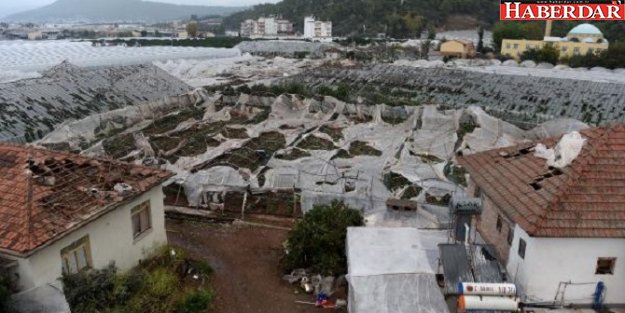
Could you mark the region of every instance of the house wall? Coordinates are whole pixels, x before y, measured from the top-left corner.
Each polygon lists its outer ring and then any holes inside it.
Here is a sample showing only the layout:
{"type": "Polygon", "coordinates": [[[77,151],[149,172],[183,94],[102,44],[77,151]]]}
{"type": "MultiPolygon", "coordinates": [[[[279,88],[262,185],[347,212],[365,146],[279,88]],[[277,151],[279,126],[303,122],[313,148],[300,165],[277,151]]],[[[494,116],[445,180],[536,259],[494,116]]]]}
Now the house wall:
{"type": "MultiPolygon", "coordinates": [[[[569,41],[567,42],[551,42],[560,52],[560,57],[570,57],[574,55],[586,55],[590,50],[596,52],[608,49],[608,43],[596,43],[574,42],[569,41]]],[[[507,39],[503,39],[501,53],[503,55],[507,55],[516,59],[519,59],[522,53],[530,49],[540,49],[548,42],[536,40],[527,40],[521,39],[517,40],[507,39]]]]}
{"type": "Polygon", "coordinates": [[[167,243],[165,225],[162,187],[159,185],[139,197],[133,201],[105,215],[75,231],[62,239],[26,258],[18,260],[18,271],[19,279],[18,283],[22,290],[26,290],[54,282],[62,275],[62,269],[61,250],[76,241],[87,235],[89,236],[93,268],[103,268],[113,260],[120,270],[130,269],[157,247],[167,243]],[[152,229],[136,240],[133,237],[131,221],[131,209],[146,200],[150,200],[152,224],[152,229]]]}
{"type": "Polygon", "coordinates": [[[481,215],[477,219],[477,230],[486,242],[494,246],[499,260],[504,264],[507,262],[510,249],[510,245],[508,242],[508,233],[514,230],[514,223],[508,218],[503,213],[492,201],[486,194],[482,193],[480,197],[481,197],[483,204],[481,215]],[[498,215],[501,219],[502,225],[500,230],[497,229],[497,223],[498,215]]]}
{"type": "Polygon", "coordinates": [[[442,44],[441,45],[440,50],[441,54],[446,55],[452,55],[460,57],[466,57],[468,53],[468,49],[465,49],[465,45],[457,41],[448,41],[442,44]]]}
{"type": "Polygon", "coordinates": [[[607,288],[605,303],[612,304],[625,304],[625,252],[625,239],[597,238],[544,238],[530,237],[524,230],[517,226],[514,231],[514,240],[510,250],[509,259],[507,269],[513,281],[519,284],[524,294],[532,301],[554,301],[560,282],[571,282],[580,285],[568,285],[564,294],[565,304],[590,304],[598,282],[603,281],[607,288]],[[595,275],[597,261],[599,257],[617,257],[613,275],[595,275]],[[526,242],[525,259],[521,258],[518,253],[519,242],[522,237],[526,242]]]}

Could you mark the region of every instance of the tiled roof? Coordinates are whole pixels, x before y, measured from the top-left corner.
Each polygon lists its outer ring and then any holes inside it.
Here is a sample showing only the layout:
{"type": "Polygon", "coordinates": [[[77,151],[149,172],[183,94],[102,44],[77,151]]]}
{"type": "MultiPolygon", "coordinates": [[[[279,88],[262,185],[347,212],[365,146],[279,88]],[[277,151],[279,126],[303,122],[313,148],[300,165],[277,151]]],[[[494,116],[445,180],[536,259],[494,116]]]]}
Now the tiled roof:
{"type": "MultiPolygon", "coordinates": [[[[483,152],[458,158],[459,163],[467,169],[472,179],[489,198],[510,218],[532,236],[547,237],[625,238],[625,124],[606,127],[593,128],[581,131],[582,136],[587,139],[581,152],[572,164],[560,170],[547,167],[546,160],[534,156],[533,149],[536,143],[528,143],[517,146],[483,152]]],[[[552,149],[561,137],[541,141],[552,149]]]]}
{"type": "Polygon", "coordinates": [[[64,235],[109,211],[125,201],[133,198],[161,183],[172,175],[165,171],[113,161],[99,160],[73,154],[42,149],[20,145],[0,144],[0,250],[17,255],[24,255],[64,235]],[[121,183],[129,185],[132,189],[119,192],[121,183]]]}

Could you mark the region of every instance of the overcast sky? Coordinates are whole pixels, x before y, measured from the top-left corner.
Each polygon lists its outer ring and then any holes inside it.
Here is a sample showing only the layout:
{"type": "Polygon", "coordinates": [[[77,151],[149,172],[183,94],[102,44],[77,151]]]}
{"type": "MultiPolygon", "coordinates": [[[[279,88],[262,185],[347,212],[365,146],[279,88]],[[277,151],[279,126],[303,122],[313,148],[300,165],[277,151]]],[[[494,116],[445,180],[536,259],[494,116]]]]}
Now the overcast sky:
{"type": "MultiPolygon", "coordinates": [[[[220,6],[247,6],[262,3],[272,3],[279,2],[279,0],[151,0],[154,1],[179,4],[190,4],[220,6]]],[[[54,2],[56,0],[0,0],[0,16],[11,14],[19,11],[32,9],[41,6],[54,2]]]]}

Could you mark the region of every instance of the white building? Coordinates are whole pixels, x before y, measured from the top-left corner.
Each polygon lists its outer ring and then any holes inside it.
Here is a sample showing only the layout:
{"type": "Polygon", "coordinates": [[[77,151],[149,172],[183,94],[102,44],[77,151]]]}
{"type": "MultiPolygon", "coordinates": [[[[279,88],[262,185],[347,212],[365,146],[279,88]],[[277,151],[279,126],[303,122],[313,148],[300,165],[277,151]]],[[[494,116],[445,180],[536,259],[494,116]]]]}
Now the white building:
{"type": "Polygon", "coordinates": [[[139,166],[110,161],[97,160],[72,154],[9,144],[0,144],[0,217],[0,263],[18,287],[16,298],[47,305],[47,299],[40,299],[40,294],[49,294],[54,288],[42,293],[42,289],[60,285],[59,280],[63,272],[74,273],[86,268],[102,268],[113,262],[122,270],[130,269],[154,249],[167,243],[164,225],[164,209],[161,183],[171,175],[167,172],[139,166]]]}
{"type": "Polygon", "coordinates": [[[332,37],[332,22],[317,21],[314,17],[310,16],[305,18],[304,23],[304,39],[326,39],[332,37]]]}
{"type": "Polygon", "coordinates": [[[585,141],[577,140],[581,150],[578,155],[569,139],[558,145],[559,138],[551,138],[541,142],[549,148],[556,147],[548,160],[534,155],[538,149],[537,142],[460,157],[459,162],[471,173],[468,193],[483,198],[483,211],[477,222],[477,228],[483,238],[495,247],[500,258],[505,263],[510,280],[517,284],[526,301],[535,302],[554,302],[558,305],[590,305],[598,295],[608,306],[625,305],[625,124],[582,130],[581,135],[585,141]],[[571,157],[572,163],[557,167],[554,163],[571,157]],[[598,294],[601,284],[606,288],[598,294]]]}
{"type": "Polygon", "coordinates": [[[275,37],[293,34],[293,25],[290,21],[277,17],[270,16],[272,17],[262,17],[256,20],[249,19],[241,23],[241,27],[240,32],[242,37],[275,37]]]}

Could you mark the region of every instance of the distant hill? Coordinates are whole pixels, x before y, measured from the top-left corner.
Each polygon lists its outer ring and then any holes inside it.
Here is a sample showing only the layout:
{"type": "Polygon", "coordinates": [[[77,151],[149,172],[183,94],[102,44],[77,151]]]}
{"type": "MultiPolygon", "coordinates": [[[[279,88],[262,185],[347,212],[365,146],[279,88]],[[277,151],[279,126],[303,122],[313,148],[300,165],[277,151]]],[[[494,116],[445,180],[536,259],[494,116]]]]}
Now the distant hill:
{"type": "Polygon", "coordinates": [[[333,22],[333,27],[335,35],[349,35],[386,33],[394,37],[413,37],[429,26],[452,28],[475,27],[480,24],[490,25],[499,19],[499,6],[498,1],[488,0],[339,0],[285,0],[279,3],[258,5],[249,10],[234,14],[225,19],[224,23],[227,29],[238,29],[241,22],[248,18],[257,18],[264,15],[279,14],[295,23],[298,30],[302,33],[304,16],[314,15],[323,20],[329,20],[333,22]]]}
{"type": "Polygon", "coordinates": [[[200,16],[213,15],[228,15],[246,9],[242,7],[224,7],[179,5],[137,0],[58,0],[52,4],[39,8],[7,16],[2,20],[14,22],[70,22],[74,21],[89,22],[158,22],[188,17],[193,14],[200,16]]]}

